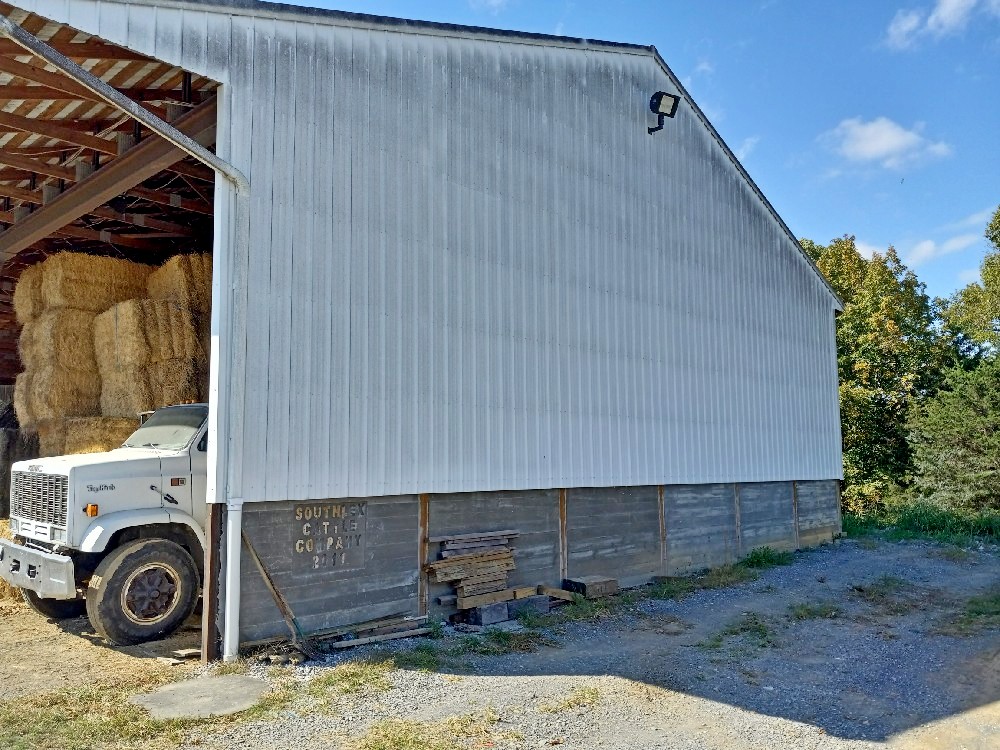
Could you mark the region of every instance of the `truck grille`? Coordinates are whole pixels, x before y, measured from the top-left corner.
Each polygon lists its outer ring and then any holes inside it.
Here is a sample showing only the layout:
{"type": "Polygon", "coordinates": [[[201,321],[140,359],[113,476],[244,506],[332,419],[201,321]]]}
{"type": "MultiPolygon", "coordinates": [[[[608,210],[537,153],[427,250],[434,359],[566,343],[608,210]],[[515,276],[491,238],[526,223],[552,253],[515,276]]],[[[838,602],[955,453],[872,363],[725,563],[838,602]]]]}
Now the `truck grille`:
{"type": "Polygon", "coordinates": [[[68,476],[16,471],[12,473],[11,502],[11,515],[62,527],[66,527],[68,476]]]}

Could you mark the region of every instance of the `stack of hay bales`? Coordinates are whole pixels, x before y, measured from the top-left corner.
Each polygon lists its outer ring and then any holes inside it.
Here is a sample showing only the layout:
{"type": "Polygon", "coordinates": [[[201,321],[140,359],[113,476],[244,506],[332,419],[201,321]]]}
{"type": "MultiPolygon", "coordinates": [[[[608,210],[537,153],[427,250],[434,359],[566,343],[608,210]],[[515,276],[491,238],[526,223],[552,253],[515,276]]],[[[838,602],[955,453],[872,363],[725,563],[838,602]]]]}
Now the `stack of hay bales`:
{"type": "Polygon", "coordinates": [[[101,379],[100,405],[102,414],[107,417],[125,417],[166,405],[200,400],[200,376],[205,370],[205,355],[198,338],[193,316],[188,309],[169,301],[146,299],[134,299],[116,305],[96,318],[94,329],[94,339],[101,379]]]}
{"type": "MultiPolygon", "coordinates": [[[[192,315],[198,339],[207,360],[210,350],[210,320],[212,296],[212,256],[207,254],[192,254],[172,257],[150,276],[147,284],[148,296],[152,299],[172,302],[181,308],[189,310],[192,315]]],[[[207,372],[203,373],[204,387],[201,400],[207,397],[207,372]]]]}
{"type": "Polygon", "coordinates": [[[15,313],[23,328],[19,344],[24,371],[17,378],[14,397],[16,411],[21,428],[38,432],[41,456],[60,455],[66,451],[66,419],[100,416],[101,382],[95,355],[93,334],[96,316],[118,302],[143,294],[152,267],[116,259],[65,252],[51,257],[39,265],[26,269],[15,289],[14,299],[15,313]]]}

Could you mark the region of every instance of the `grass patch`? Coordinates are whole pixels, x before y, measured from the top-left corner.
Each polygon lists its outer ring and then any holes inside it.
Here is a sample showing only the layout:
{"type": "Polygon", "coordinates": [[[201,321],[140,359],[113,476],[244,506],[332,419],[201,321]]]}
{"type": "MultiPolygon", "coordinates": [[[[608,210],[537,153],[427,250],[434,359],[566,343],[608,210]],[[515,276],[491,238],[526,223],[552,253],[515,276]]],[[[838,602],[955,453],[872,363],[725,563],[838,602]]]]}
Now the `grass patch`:
{"type": "Polygon", "coordinates": [[[250,659],[244,658],[239,658],[235,660],[227,662],[219,662],[212,666],[214,676],[243,675],[249,674],[251,667],[251,663],[250,659]]]}
{"type": "Polygon", "coordinates": [[[794,556],[792,552],[788,551],[779,551],[767,546],[763,546],[752,549],[750,553],[738,564],[744,567],[755,569],[767,569],[779,566],[788,565],[794,561],[794,556]]]}
{"type": "Polygon", "coordinates": [[[581,687],[575,689],[560,699],[550,702],[541,704],[538,710],[548,713],[556,713],[568,710],[591,707],[597,704],[601,695],[596,687],[581,687]]]}
{"type": "Polygon", "coordinates": [[[651,585],[647,592],[649,597],[655,599],[672,599],[679,600],[699,590],[725,588],[757,580],[760,576],[756,569],[741,562],[711,569],[695,576],[673,577],[661,578],[658,582],[651,585]]]}
{"type": "Polygon", "coordinates": [[[343,663],[330,670],[326,671],[309,681],[306,688],[308,694],[328,704],[331,694],[338,695],[369,696],[386,692],[392,688],[392,682],[387,675],[397,667],[392,659],[369,658],[343,663]]]}
{"type": "Polygon", "coordinates": [[[23,697],[0,703],[0,744],[7,750],[104,750],[134,748],[153,750],[175,747],[181,741],[183,730],[200,722],[196,720],[158,720],[150,718],[145,711],[127,702],[132,694],[144,691],[163,683],[165,679],[153,682],[99,683],[85,687],[23,697]]]}
{"type": "Polygon", "coordinates": [[[951,509],[921,501],[908,503],[892,503],[874,513],[862,516],[847,513],[843,514],[843,530],[849,537],[858,538],[875,535],[889,540],[926,539],[963,546],[982,541],[1000,544],[1000,511],[987,509],[978,511],[951,509]]]}
{"type": "Polygon", "coordinates": [[[431,672],[440,670],[443,666],[443,649],[435,643],[422,642],[410,649],[397,652],[393,655],[392,660],[397,668],[406,670],[431,672]]]}
{"type": "Polygon", "coordinates": [[[408,721],[393,719],[377,722],[368,731],[349,746],[355,750],[463,750],[470,747],[477,748],[494,747],[498,740],[511,739],[513,735],[495,731],[500,717],[491,709],[483,713],[456,717],[437,722],[408,721]]]}
{"type": "Polygon", "coordinates": [[[456,656],[468,654],[487,655],[502,655],[512,653],[531,653],[544,646],[554,646],[559,644],[546,637],[542,632],[529,630],[521,632],[511,632],[500,630],[488,630],[481,635],[468,635],[461,638],[458,643],[450,652],[456,656]]]}
{"type": "Polygon", "coordinates": [[[702,648],[715,649],[721,648],[727,638],[740,638],[749,645],[758,648],[775,647],[777,643],[770,625],[760,614],[750,612],[744,614],[739,618],[707,640],[699,644],[702,648]]]}
{"type": "Polygon", "coordinates": [[[971,555],[968,551],[959,546],[952,545],[948,545],[941,548],[931,550],[928,554],[931,556],[941,558],[952,562],[959,563],[968,561],[971,555]]]}
{"type": "Polygon", "coordinates": [[[815,619],[831,619],[840,615],[841,611],[837,605],[832,603],[800,603],[789,606],[789,615],[792,619],[801,621],[815,619]]]}
{"type": "Polygon", "coordinates": [[[889,575],[884,575],[867,584],[855,584],[851,586],[851,595],[888,614],[903,614],[913,609],[917,604],[909,594],[914,588],[912,584],[904,579],[889,575]]]}
{"type": "Polygon", "coordinates": [[[940,628],[939,632],[952,635],[971,635],[986,629],[1000,629],[1000,584],[986,593],[969,599],[958,613],[949,620],[940,628]]]}

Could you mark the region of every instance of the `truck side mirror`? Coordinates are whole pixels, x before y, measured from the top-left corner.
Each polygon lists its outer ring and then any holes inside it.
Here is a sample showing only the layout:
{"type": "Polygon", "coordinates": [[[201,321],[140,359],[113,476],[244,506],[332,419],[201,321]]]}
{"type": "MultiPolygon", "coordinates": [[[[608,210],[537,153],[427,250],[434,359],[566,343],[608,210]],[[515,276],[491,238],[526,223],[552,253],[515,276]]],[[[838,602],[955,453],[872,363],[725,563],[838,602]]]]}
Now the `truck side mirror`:
{"type": "Polygon", "coordinates": [[[202,437],[199,442],[197,448],[199,452],[207,452],[208,435],[207,431],[202,437]]]}

